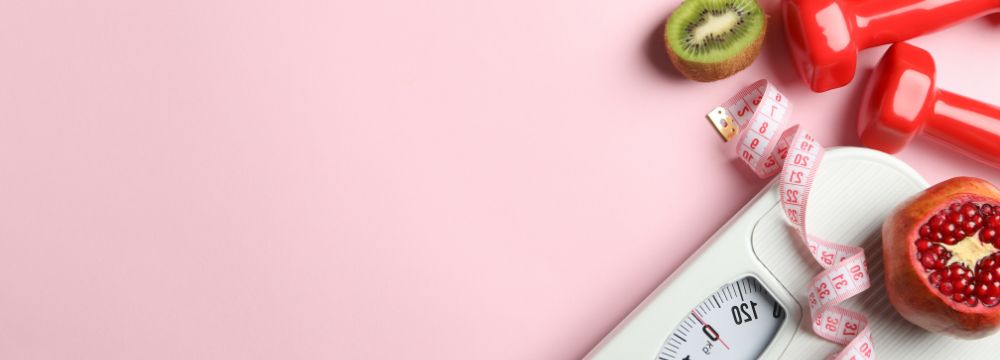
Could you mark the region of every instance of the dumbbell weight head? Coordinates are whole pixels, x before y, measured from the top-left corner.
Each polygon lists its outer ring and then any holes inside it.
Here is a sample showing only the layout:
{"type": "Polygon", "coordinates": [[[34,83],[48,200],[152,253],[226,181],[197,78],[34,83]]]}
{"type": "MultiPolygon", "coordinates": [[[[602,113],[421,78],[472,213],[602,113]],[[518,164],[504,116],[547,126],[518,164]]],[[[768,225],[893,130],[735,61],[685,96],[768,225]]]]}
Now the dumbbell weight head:
{"type": "Polygon", "coordinates": [[[856,26],[849,15],[838,0],[784,0],[782,9],[787,38],[795,68],[801,78],[805,80],[813,91],[820,92],[841,86],[850,82],[854,77],[858,49],[852,34],[856,26]]]}
{"type": "Polygon", "coordinates": [[[900,150],[921,131],[930,115],[936,94],[935,75],[935,64],[932,56],[923,49],[904,43],[899,43],[890,47],[874,71],[864,92],[858,118],[858,128],[862,145],[890,153],[895,153],[900,150]]]}

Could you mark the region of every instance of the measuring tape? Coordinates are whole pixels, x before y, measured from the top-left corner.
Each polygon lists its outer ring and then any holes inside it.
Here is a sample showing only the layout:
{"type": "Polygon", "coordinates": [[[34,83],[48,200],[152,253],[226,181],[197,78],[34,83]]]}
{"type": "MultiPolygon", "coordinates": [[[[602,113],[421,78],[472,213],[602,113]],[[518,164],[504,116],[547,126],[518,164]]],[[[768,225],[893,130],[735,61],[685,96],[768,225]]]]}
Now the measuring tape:
{"type": "Polygon", "coordinates": [[[811,280],[808,299],[814,333],[826,339],[845,345],[844,349],[830,358],[847,360],[876,359],[866,316],[838,306],[843,301],[869,288],[870,284],[864,252],[862,248],[829,242],[809,234],[806,230],[806,210],[813,181],[825,149],[812,136],[796,125],[785,130],[785,119],[792,109],[792,103],[766,80],[759,80],[739,92],[706,116],[726,142],[738,136],[738,155],[761,178],[773,176],[780,171],[778,189],[785,218],[791,223],[815,259],[825,269],[811,280]]]}

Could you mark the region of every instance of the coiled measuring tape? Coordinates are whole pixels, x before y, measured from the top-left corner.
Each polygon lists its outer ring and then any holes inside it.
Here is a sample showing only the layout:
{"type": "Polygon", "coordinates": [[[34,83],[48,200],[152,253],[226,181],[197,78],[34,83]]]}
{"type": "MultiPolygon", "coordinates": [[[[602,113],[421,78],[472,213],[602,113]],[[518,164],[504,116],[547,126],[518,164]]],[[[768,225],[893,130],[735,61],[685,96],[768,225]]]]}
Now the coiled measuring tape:
{"type": "Polygon", "coordinates": [[[867,319],[864,315],[838,306],[843,301],[869,288],[870,282],[864,253],[862,248],[825,241],[808,233],[806,229],[807,206],[812,184],[824,153],[824,148],[809,134],[795,125],[786,129],[786,119],[792,108],[791,102],[766,80],[759,80],[739,92],[706,116],[726,142],[737,137],[737,155],[759,176],[765,178],[778,174],[778,189],[783,212],[815,259],[825,269],[811,280],[808,298],[813,331],[825,339],[845,345],[844,349],[830,358],[847,360],[876,359],[867,319]]]}

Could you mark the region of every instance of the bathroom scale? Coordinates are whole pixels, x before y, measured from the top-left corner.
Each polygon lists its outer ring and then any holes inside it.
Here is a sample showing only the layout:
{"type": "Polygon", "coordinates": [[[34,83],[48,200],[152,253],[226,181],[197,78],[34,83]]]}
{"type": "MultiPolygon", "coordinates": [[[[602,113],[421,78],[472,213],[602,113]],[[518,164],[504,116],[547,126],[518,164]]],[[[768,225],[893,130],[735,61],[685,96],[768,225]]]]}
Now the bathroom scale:
{"type": "MultiPolygon", "coordinates": [[[[844,346],[818,337],[812,330],[806,298],[810,279],[822,271],[784,219],[776,190],[776,183],[772,181],[708,240],[659,286],[587,355],[587,360],[823,359],[839,351],[844,346]]],[[[842,147],[828,149],[817,173],[809,205],[810,216],[807,221],[811,232],[830,241],[863,247],[867,256],[872,287],[840,305],[868,316],[875,350],[879,359],[1000,359],[1000,335],[974,340],[957,339],[924,330],[904,320],[890,305],[884,288],[881,249],[881,225],[896,205],[926,188],[928,183],[909,166],[891,155],[865,148],[842,147]]]]}

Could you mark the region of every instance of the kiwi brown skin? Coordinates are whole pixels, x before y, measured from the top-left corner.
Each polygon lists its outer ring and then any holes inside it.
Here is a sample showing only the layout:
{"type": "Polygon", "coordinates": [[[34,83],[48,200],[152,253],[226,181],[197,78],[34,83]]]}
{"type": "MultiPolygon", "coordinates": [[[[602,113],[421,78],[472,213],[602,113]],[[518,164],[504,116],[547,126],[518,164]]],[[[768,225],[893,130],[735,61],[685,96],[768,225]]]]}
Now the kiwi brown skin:
{"type": "Polygon", "coordinates": [[[671,61],[681,74],[690,79],[701,82],[710,82],[719,80],[730,76],[748,67],[758,56],[765,37],[767,26],[767,15],[762,17],[763,21],[763,25],[759,36],[739,54],[731,58],[721,62],[711,63],[706,63],[690,61],[680,58],[671,48],[669,44],[668,26],[664,25],[664,41],[668,55],[671,61]]]}

